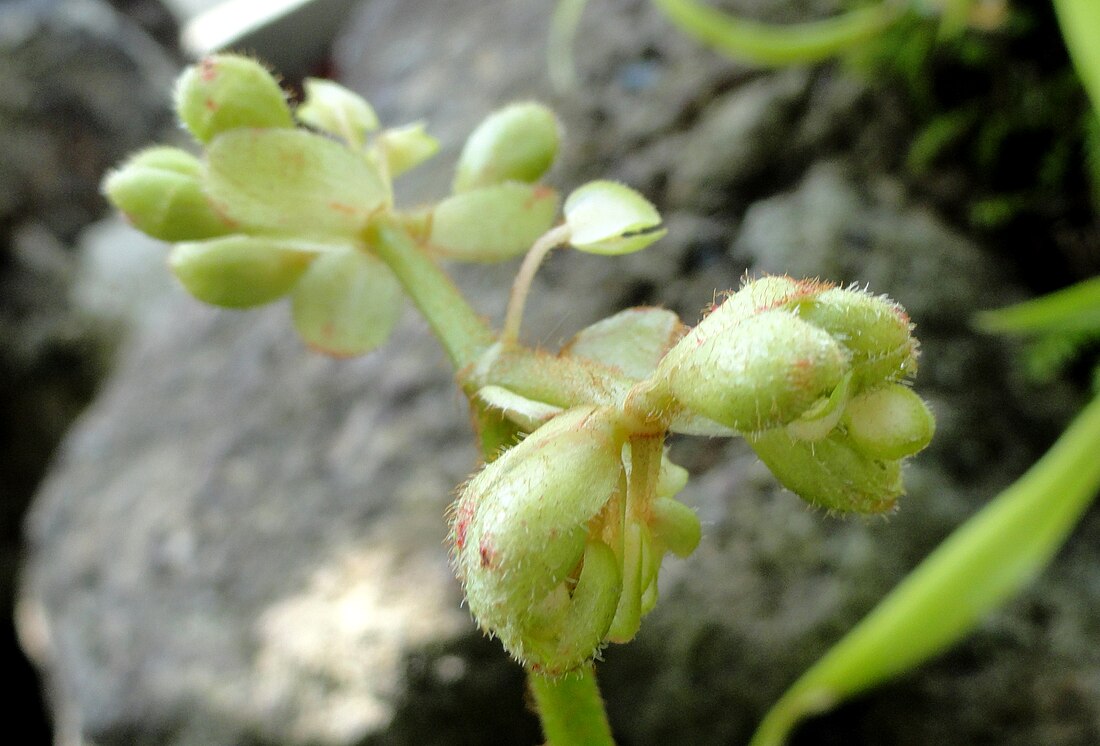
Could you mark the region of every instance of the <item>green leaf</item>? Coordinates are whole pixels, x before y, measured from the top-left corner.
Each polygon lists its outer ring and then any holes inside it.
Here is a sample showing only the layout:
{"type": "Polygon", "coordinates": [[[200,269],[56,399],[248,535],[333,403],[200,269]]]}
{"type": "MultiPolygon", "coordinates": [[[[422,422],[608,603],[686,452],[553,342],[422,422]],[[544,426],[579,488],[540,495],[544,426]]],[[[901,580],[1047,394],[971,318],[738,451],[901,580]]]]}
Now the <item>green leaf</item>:
{"type": "Polygon", "coordinates": [[[170,268],[188,291],[201,301],[222,307],[243,308],[261,305],[275,300],[289,292],[317,255],[317,249],[296,241],[236,235],[199,242],[178,243],[169,256],[170,268]]]}
{"type": "Polygon", "coordinates": [[[382,261],[358,248],[348,247],[325,253],[314,262],[295,287],[292,297],[292,311],[294,324],[299,334],[310,347],[336,356],[352,356],[368,353],[387,340],[400,315],[402,307],[402,291],[395,277],[382,261]]]}
{"type": "Polygon", "coordinates": [[[1096,458],[1096,445],[1100,440],[1100,397],[1091,402],[1053,446],[1027,473],[956,531],[890,593],[874,610],[792,685],[767,714],[751,742],[751,746],[779,746],[800,718],[829,709],[850,696],[913,668],[959,640],[977,624],[985,614],[1027,585],[1049,562],[1100,488],[1100,459],[1096,458]]]}
{"type": "Polygon", "coordinates": [[[209,56],[184,71],[177,82],[175,97],[176,110],[183,124],[199,142],[208,143],[219,134],[239,128],[293,128],[293,120],[283,92],[275,78],[258,61],[239,55],[219,54],[209,56]]]}
{"type": "Polygon", "coordinates": [[[565,220],[570,229],[570,243],[574,248],[589,253],[615,255],[630,253],[644,248],[662,237],[667,231],[662,228],[660,215],[651,203],[634,190],[622,184],[601,180],[587,183],[571,193],[564,204],[565,220]]]}
{"type": "Polygon", "coordinates": [[[251,231],[285,235],[356,238],[372,214],[384,206],[388,198],[388,191],[376,169],[364,155],[351,150],[323,136],[300,130],[236,130],[217,137],[208,148],[207,191],[226,215],[251,231]]]}
{"type": "Polygon", "coordinates": [[[1090,279],[1040,297],[1004,308],[982,312],[976,318],[975,322],[980,330],[995,333],[1030,334],[1069,333],[1077,332],[1094,333],[1100,331],[1100,277],[1090,279]]]}
{"type": "Polygon", "coordinates": [[[1071,58],[1083,85],[1092,102],[1093,108],[1100,115],[1100,32],[1100,4],[1093,0],[1054,0],[1055,11],[1071,58]]]}
{"type": "Polygon", "coordinates": [[[533,101],[512,104],[489,115],[467,139],[457,165],[453,189],[457,193],[508,181],[535,182],[550,168],[556,156],[560,138],[558,124],[552,110],[533,101]]]}
{"type": "Polygon", "coordinates": [[[295,118],[307,125],[342,138],[347,144],[357,148],[362,146],[368,133],[378,128],[379,122],[374,110],[363,97],[341,85],[332,81],[308,77],[303,84],[305,95],[304,102],[295,109],[295,118]]]}
{"type": "Polygon", "coordinates": [[[507,182],[453,195],[441,202],[434,208],[428,242],[444,256],[461,261],[484,262],[504,261],[525,253],[538,238],[549,229],[557,213],[558,201],[556,192],[545,186],[513,182],[507,182]]]}

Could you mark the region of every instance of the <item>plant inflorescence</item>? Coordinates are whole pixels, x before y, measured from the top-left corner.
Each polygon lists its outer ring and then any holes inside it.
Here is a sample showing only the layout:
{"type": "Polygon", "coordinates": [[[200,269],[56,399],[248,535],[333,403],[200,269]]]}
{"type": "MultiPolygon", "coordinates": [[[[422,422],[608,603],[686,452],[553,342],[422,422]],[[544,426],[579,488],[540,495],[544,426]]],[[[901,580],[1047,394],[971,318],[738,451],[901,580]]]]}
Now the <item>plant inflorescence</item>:
{"type": "Polygon", "coordinates": [[[630,308],[585,328],[557,354],[525,347],[519,337],[530,283],[547,253],[562,245],[593,254],[618,255],[643,249],[665,234],[655,206],[623,184],[594,180],[564,198],[540,181],[554,162],[561,131],[554,114],[536,102],[515,103],[488,116],[468,139],[455,169],[451,194],[435,204],[406,208],[395,203],[392,180],[435,154],[439,145],[420,123],[383,130],[366,100],[331,81],[307,80],[304,101],[292,108],[276,80],[257,61],[220,54],[187,69],[176,86],[176,112],[203,152],[158,146],[141,151],[105,178],[104,192],[138,229],[173,244],[168,263],[184,287],[203,302],[233,308],[255,307],[288,296],[294,326],[306,345],[339,356],[368,353],[388,339],[406,294],[417,305],[452,360],[458,384],[469,400],[486,464],[460,488],[448,519],[453,563],[476,621],[528,669],[549,739],[555,743],[601,743],[610,740],[592,677],[592,662],[606,644],[630,641],[658,598],[658,573],[664,554],[690,555],[702,531],[694,511],[676,499],[689,475],[666,454],[667,435],[742,436],[784,485],[813,505],[839,512],[890,511],[903,491],[901,465],[930,441],[934,427],[929,409],[908,386],[919,357],[910,319],[897,303],[858,288],[779,276],[757,278],[726,294],[692,329],[664,308],[630,308]],[[440,261],[491,262],[523,258],[499,333],[477,315],[441,268],[440,261]]]}

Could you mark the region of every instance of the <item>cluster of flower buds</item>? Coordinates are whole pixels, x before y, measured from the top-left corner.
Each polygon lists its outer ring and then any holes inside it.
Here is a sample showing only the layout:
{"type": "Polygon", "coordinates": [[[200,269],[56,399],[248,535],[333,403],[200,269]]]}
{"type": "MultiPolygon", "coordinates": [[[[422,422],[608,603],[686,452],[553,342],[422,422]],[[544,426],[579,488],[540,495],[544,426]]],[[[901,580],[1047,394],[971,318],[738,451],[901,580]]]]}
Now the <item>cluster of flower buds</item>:
{"type": "Polygon", "coordinates": [[[688,476],[664,454],[667,434],[743,435],[783,484],[815,505],[838,511],[882,512],[902,494],[901,462],[927,445],[934,427],[929,410],[904,383],[915,373],[918,349],[908,318],[897,303],[856,289],[774,276],[748,282],[689,330],[668,310],[649,308],[627,310],[582,331],[544,371],[548,359],[518,346],[519,325],[530,280],[547,251],[564,243],[587,253],[614,255],[641,250],[666,232],[654,206],[622,184],[595,180],[566,197],[559,226],[557,192],[539,183],[556,156],[560,134],[554,114],[537,103],[516,103],[492,114],[469,136],[456,167],[451,194],[435,205],[403,211],[394,206],[392,179],[435,154],[439,144],[418,124],[383,130],[367,101],[333,82],[307,79],[304,100],[294,108],[271,73],[247,57],[217,54],[186,70],[175,91],[178,116],[203,151],[200,157],[175,147],[149,147],[106,177],[103,191],[137,228],[174,245],[169,263],[182,284],[201,301],[240,309],[290,296],[295,327],[309,345],[336,355],[360,354],[380,345],[393,330],[404,288],[429,316],[452,312],[457,296],[431,311],[420,288],[437,269],[425,260],[413,271],[389,254],[382,224],[424,254],[462,261],[501,261],[526,253],[498,342],[479,325],[475,352],[463,352],[462,386],[477,398],[478,413],[494,411],[511,422],[502,432],[528,434],[463,486],[450,515],[454,562],[475,618],[524,664],[548,675],[564,674],[592,659],[607,642],[627,642],[656,601],[658,572],[665,553],[688,556],[700,541],[699,520],[676,497],[688,476]]]}
{"type": "Polygon", "coordinates": [[[484,630],[499,637],[506,648],[524,665],[547,675],[563,674],[591,659],[606,641],[625,642],[634,636],[642,617],[657,601],[657,571],[666,550],[684,556],[692,553],[700,538],[700,525],[693,511],[672,498],[686,483],[687,473],[663,456],[663,437],[631,438],[612,409],[587,406],[563,411],[483,469],[462,488],[451,517],[455,564],[471,611],[484,630]]]}
{"type": "Polygon", "coordinates": [[[295,328],[310,346],[337,355],[362,354],[386,340],[401,308],[402,290],[392,272],[375,254],[365,236],[368,222],[381,215],[399,220],[421,244],[441,257],[463,261],[500,261],[524,253],[556,220],[560,200],[553,190],[537,183],[556,157],[559,135],[557,120],[546,107],[533,103],[515,104],[491,115],[471,136],[457,165],[453,194],[434,205],[402,212],[393,205],[392,179],[433,156],[440,147],[420,123],[382,130],[374,111],[362,97],[330,80],[306,79],[303,102],[293,108],[277,81],[258,61],[222,53],[186,69],[176,85],[175,106],[181,122],[203,151],[199,157],[181,148],[159,146],[140,151],[104,179],[104,193],[135,226],[154,238],[174,243],[169,265],[186,289],[202,301],[223,307],[248,308],[290,295],[295,328]]]}
{"type": "Polygon", "coordinates": [[[456,564],[473,616],[525,665],[550,675],[568,671],[597,655],[604,643],[629,641],[656,600],[658,570],[665,552],[687,557],[700,539],[695,513],[672,497],[686,484],[687,473],[666,459],[663,444],[667,432],[744,436],[780,481],[809,502],[832,510],[867,513],[887,511],[902,493],[901,462],[927,445],[935,427],[929,410],[904,383],[915,373],[918,350],[907,315],[895,302],[857,289],[774,276],[746,283],[688,331],[670,311],[633,308],[585,329],[561,353],[579,366],[618,374],[631,384],[613,403],[562,410],[490,384],[480,390],[482,400],[533,433],[486,467],[462,488],[451,519],[456,564]]]}

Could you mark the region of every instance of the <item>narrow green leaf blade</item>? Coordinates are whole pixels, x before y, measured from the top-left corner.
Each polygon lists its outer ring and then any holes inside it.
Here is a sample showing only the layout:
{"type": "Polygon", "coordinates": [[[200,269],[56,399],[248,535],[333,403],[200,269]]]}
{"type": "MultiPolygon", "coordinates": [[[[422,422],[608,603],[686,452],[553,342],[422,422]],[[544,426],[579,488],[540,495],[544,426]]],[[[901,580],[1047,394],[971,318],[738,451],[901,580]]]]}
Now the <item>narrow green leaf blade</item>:
{"type": "Polygon", "coordinates": [[[687,34],[731,58],[772,66],[817,62],[837,55],[875,36],[899,18],[906,6],[902,3],[884,2],[878,5],[856,9],[828,19],[788,25],[775,25],[740,19],[692,0],[653,0],[670,21],[687,34]]]}
{"type": "Polygon", "coordinates": [[[830,709],[842,700],[916,666],[956,642],[977,624],[983,615],[1021,589],[1047,565],[1100,488],[1100,459],[1096,459],[1096,445],[1100,440],[1100,396],[1092,401],[1048,452],[1028,472],[949,537],[878,606],[799,679],[767,713],[750,746],[775,746],[783,743],[794,724],[804,716],[830,709]]]}

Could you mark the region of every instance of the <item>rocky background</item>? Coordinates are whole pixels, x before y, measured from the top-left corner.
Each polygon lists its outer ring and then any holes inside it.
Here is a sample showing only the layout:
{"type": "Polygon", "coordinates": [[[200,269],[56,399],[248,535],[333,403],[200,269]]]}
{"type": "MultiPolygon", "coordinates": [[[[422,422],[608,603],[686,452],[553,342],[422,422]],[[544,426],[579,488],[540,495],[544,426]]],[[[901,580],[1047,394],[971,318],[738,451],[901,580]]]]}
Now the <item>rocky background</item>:
{"type": "MultiPolygon", "coordinates": [[[[538,724],[525,707],[521,672],[468,619],[448,567],[442,516],[453,489],[476,465],[464,408],[439,350],[411,308],[390,345],[366,358],[338,361],[311,355],[291,334],[285,306],[245,314],[211,310],[183,297],[163,269],[163,250],[111,221],[80,230],[107,210],[94,191],[102,169],[142,143],[173,136],[166,95],[179,61],[155,4],[114,8],[95,0],[25,0],[0,7],[3,254],[0,302],[6,459],[2,469],[5,597],[11,600],[15,565],[22,556],[16,617],[23,646],[40,671],[59,744],[534,744],[538,724]],[[16,548],[21,517],[58,437],[95,390],[95,399],[57,451],[25,521],[25,546],[16,548]]],[[[659,203],[670,236],[644,253],[615,260],[560,252],[540,273],[527,322],[527,341],[554,348],[584,325],[630,304],[662,304],[693,321],[716,290],[735,286],[743,273],[782,272],[866,284],[903,302],[917,323],[925,354],[917,386],[938,414],[938,439],[908,470],[909,496],[889,519],[837,519],[809,509],[780,488],[740,442],[682,439],[672,453],[694,476],[684,496],[704,520],[704,541],[691,560],[666,563],[660,603],[633,644],[608,650],[600,679],[621,744],[743,744],[769,703],[952,529],[1022,472],[1049,444],[1085,396],[1074,376],[1039,387],[1025,381],[1013,347],[970,330],[970,315],[1097,271],[1100,248],[1078,165],[1045,182],[1033,176],[1042,153],[1067,140],[1060,128],[1085,106],[1077,89],[1045,98],[1044,76],[1066,66],[1045,2],[1023,7],[1030,37],[994,47],[1005,58],[967,76],[946,61],[915,82],[888,71],[872,77],[837,64],[767,73],[724,60],[675,31],[644,0],[591,0],[577,43],[578,89],[562,95],[550,91],[543,56],[552,2],[365,0],[332,46],[328,67],[371,100],[387,123],[426,119],[445,147],[439,159],[407,179],[406,200],[440,196],[465,134],[491,109],[513,98],[540,98],[558,109],[569,138],[552,180],[566,189],[598,175],[627,181],[659,203]],[[1030,84],[1039,110],[1004,147],[1012,164],[989,170],[962,141],[919,172],[906,155],[923,122],[955,97],[1017,105],[997,91],[1030,84]],[[973,221],[975,200],[1011,192],[1033,197],[1006,222],[973,221]]],[[[1050,571],[961,645],[917,671],[801,727],[797,744],[1094,744],[1100,739],[1100,519],[1093,510],[1050,571]]],[[[462,268],[458,278],[485,315],[498,317],[514,266],[462,268]]],[[[745,0],[725,5],[781,22],[830,11],[830,3],[745,0]]]]}

